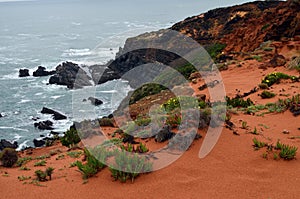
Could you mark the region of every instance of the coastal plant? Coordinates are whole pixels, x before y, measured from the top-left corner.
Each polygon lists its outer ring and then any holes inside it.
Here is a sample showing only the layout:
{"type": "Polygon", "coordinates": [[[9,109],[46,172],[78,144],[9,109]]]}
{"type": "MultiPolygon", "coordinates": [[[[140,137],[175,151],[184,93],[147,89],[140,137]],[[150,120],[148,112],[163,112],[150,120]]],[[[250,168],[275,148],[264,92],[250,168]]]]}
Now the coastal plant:
{"type": "Polygon", "coordinates": [[[67,152],[67,155],[72,158],[78,158],[84,153],[81,151],[70,151],[72,152],[67,152]]]}
{"type": "Polygon", "coordinates": [[[280,83],[280,80],[285,79],[289,79],[293,81],[296,81],[300,79],[295,76],[291,76],[280,72],[275,72],[271,73],[265,76],[265,77],[262,81],[261,83],[267,84],[268,86],[269,87],[276,83],[280,83]]]}
{"type": "Polygon", "coordinates": [[[0,154],[0,160],[2,161],[2,165],[5,167],[12,167],[18,160],[18,155],[17,151],[14,150],[16,149],[9,148],[5,148],[0,154]]]}
{"type": "Polygon", "coordinates": [[[32,160],[33,158],[30,156],[27,157],[19,158],[17,162],[16,161],[16,166],[20,167],[24,165],[28,162],[32,160]]]}
{"type": "Polygon", "coordinates": [[[46,166],[46,162],[47,163],[45,160],[41,160],[41,161],[35,163],[34,165],[35,167],[40,166],[46,166]]]}
{"type": "Polygon", "coordinates": [[[263,89],[268,89],[270,87],[265,83],[261,83],[257,86],[259,86],[259,88],[265,90],[263,89]]]}
{"type": "Polygon", "coordinates": [[[80,161],[77,160],[77,161],[70,163],[69,169],[70,168],[72,168],[77,166],[77,165],[80,161]]]}
{"type": "Polygon", "coordinates": [[[78,131],[74,128],[70,128],[70,129],[66,131],[64,136],[61,138],[61,142],[63,146],[70,147],[70,148],[72,147],[81,141],[80,136],[79,138],[78,131]]]}
{"type": "Polygon", "coordinates": [[[259,141],[255,138],[253,138],[252,142],[253,140],[253,146],[257,149],[258,149],[262,148],[266,146],[266,143],[259,141]]]}
{"type": "MultiPolygon", "coordinates": [[[[84,151],[85,157],[86,155],[86,161],[87,161],[84,165],[82,162],[78,161],[77,161],[76,165],[80,172],[81,172],[82,176],[83,179],[87,179],[97,174],[99,170],[103,169],[105,166],[105,164],[98,159],[89,152],[85,147],[84,151]]],[[[96,150],[95,148],[93,154],[97,154],[100,158],[101,157],[106,160],[106,158],[103,158],[103,151],[101,151],[98,147],[96,150]]]]}
{"type": "Polygon", "coordinates": [[[246,121],[242,121],[242,129],[247,129],[248,126],[246,121]]]}
{"type": "Polygon", "coordinates": [[[34,158],[36,160],[43,160],[49,158],[50,158],[50,154],[46,154],[46,155],[39,156],[34,158]]]}
{"type": "Polygon", "coordinates": [[[22,166],[22,168],[21,166],[19,170],[27,171],[31,170],[31,169],[25,166],[22,166]]]}
{"type": "Polygon", "coordinates": [[[118,180],[123,183],[127,181],[129,179],[133,182],[136,177],[141,173],[145,173],[153,171],[152,170],[152,163],[148,161],[145,157],[142,157],[135,153],[129,153],[123,150],[121,151],[115,151],[115,164],[111,165],[110,166],[111,175],[115,181],[118,180]]]}
{"type": "Polygon", "coordinates": [[[49,176],[49,180],[53,179],[52,178],[52,176],[54,169],[55,168],[49,167],[45,170],[46,175],[49,176]]]}
{"type": "Polygon", "coordinates": [[[142,143],[140,143],[137,149],[138,152],[141,153],[145,153],[149,151],[150,150],[146,147],[147,146],[142,143]]]}
{"type": "Polygon", "coordinates": [[[31,179],[31,176],[25,176],[21,175],[23,176],[18,176],[18,180],[21,181],[25,181],[31,179]]]}
{"type": "Polygon", "coordinates": [[[286,160],[291,160],[295,158],[297,150],[298,150],[298,148],[294,146],[291,146],[283,144],[281,146],[280,154],[279,152],[280,157],[286,160]]]}
{"type": "Polygon", "coordinates": [[[226,96],[227,107],[228,106],[230,106],[234,108],[237,107],[242,108],[246,108],[252,105],[254,105],[254,104],[250,98],[247,98],[247,100],[245,100],[241,98],[238,97],[234,98],[230,99],[232,98],[226,96]]]}
{"type": "Polygon", "coordinates": [[[57,158],[55,159],[57,160],[61,160],[65,158],[65,155],[63,154],[59,154],[57,158]]]}
{"type": "Polygon", "coordinates": [[[36,180],[42,182],[47,181],[46,177],[47,179],[47,175],[46,172],[45,172],[41,170],[36,170],[35,172],[36,180]]]}
{"type": "Polygon", "coordinates": [[[260,95],[262,99],[266,99],[275,97],[276,94],[268,91],[263,91],[260,95]]]}
{"type": "Polygon", "coordinates": [[[262,57],[258,55],[254,55],[254,56],[251,57],[259,62],[262,62],[262,57]]]}
{"type": "Polygon", "coordinates": [[[206,47],[206,49],[211,58],[216,61],[218,56],[219,55],[220,55],[223,50],[226,46],[226,44],[216,43],[211,45],[210,45],[206,47]]]}
{"type": "Polygon", "coordinates": [[[259,135],[258,131],[256,127],[255,126],[253,131],[251,131],[251,134],[258,135],[259,135]]]}

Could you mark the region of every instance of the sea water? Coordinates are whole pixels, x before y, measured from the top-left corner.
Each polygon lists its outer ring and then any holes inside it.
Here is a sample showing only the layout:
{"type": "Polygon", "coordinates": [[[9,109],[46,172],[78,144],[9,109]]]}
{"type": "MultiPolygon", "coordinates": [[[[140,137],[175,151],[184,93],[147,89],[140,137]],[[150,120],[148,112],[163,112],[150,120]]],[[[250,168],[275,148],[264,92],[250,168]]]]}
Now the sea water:
{"type": "MultiPolygon", "coordinates": [[[[18,71],[21,67],[30,69],[30,74],[41,65],[52,71],[59,64],[65,61],[70,61],[80,64],[102,64],[113,58],[120,47],[124,45],[126,38],[148,31],[169,27],[174,23],[194,14],[198,14],[202,10],[200,1],[184,1],[132,0],[48,0],[24,1],[8,1],[4,2],[0,0],[0,83],[1,87],[0,98],[0,112],[3,116],[0,120],[0,138],[18,142],[22,146],[33,146],[32,140],[46,134],[50,131],[41,131],[34,128],[33,118],[41,118],[37,121],[49,120],[53,121],[50,115],[44,115],[40,113],[43,107],[51,108],[65,114],[69,119],[54,122],[55,131],[63,132],[73,123],[72,96],[75,90],[70,90],[63,86],[53,85],[47,85],[49,77],[34,77],[18,78],[18,71]]],[[[96,87],[94,95],[105,103],[98,107],[90,107],[96,111],[96,116],[99,117],[110,114],[131,88],[124,80],[115,80],[96,87]],[[118,92],[119,99],[115,104],[110,103],[112,94],[118,92]],[[114,87],[118,82],[118,88],[114,87]]],[[[84,115],[81,119],[94,119],[84,115]]]]}

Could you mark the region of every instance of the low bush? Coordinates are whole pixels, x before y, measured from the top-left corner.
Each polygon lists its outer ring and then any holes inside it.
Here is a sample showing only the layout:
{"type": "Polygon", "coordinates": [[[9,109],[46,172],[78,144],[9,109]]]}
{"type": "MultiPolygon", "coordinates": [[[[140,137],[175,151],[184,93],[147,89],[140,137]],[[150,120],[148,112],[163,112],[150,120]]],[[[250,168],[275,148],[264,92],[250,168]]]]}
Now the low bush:
{"type": "Polygon", "coordinates": [[[69,147],[73,147],[73,146],[81,141],[81,140],[76,129],[72,128],[70,128],[70,129],[66,131],[64,137],[61,138],[61,142],[63,146],[69,147]]]}
{"type": "Polygon", "coordinates": [[[247,100],[245,100],[241,98],[234,98],[230,99],[232,98],[226,96],[227,107],[228,106],[230,106],[234,108],[237,107],[242,108],[246,108],[250,106],[254,105],[254,104],[250,98],[247,98],[247,100]]]}
{"type": "Polygon", "coordinates": [[[0,153],[0,159],[2,163],[3,166],[6,167],[12,167],[18,160],[18,153],[14,150],[16,149],[6,148],[0,153]]]}
{"type": "Polygon", "coordinates": [[[110,168],[111,174],[114,179],[114,180],[118,180],[122,182],[126,182],[129,178],[133,183],[136,177],[141,173],[145,173],[153,171],[152,170],[152,163],[149,162],[145,157],[141,157],[137,154],[133,153],[129,153],[125,151],[115,151],[115,163],[114,165],[110,165],[110,168]]]}
{"type": "Polygon", "coordinates": [[[268,91],[263,91],[260,95],[262,99],[266,99],[275,97],[276,94],[268,91]]]}
{"type": "Polygon", "coordinates": [[[261,83],[267,84],[268,86],[269,87],[275,84],[276,83],[280,83],[280,80],[283,79],[289,79],[293,81],[297,81],[300,79],[294,76],[292,76],[279,72],[274,72],[270,74],[269,74],[263,79],[261,83]]]}

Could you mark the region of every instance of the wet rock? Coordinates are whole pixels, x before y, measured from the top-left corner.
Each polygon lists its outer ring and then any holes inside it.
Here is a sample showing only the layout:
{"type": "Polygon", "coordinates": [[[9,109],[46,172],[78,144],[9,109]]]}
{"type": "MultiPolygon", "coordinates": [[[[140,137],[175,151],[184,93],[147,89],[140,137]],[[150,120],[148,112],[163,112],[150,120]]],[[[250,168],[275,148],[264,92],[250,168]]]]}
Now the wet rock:
{"type": "Polygon", "coordinates": [[[35,147],[40,147],[44,146],[46,142],[44,140],[40,140],[34,139],[33,142],[35,147]]]}
{"type": "Polygon", "coordinates": [[[160,143],[168,140],[172,138],[172,137],[176,134],[170,131],[170,127],[168,126],[164,126],[158,133],[155,137],[155,141],[160,143]]]}
{"type": "Polygon", "coordinates": [[[35,128],[37,128],[41,130],[51,130],[55,129],[51,126],[53,126],[53,122],[52,122],[48,120],[47,121],[43,121],[35,123],[34,124],[35,128]]]}
{"type": "Polygon", "coordinates": [[[93,105],[98,106],[103,104],[103,102],[102,101],[98,99],[93,97],[89,97],[88,99],[92,104],[93,105]]]}
{"type": "Polygon", "coordinates": [[[20,69],[19,72],[19,77],[26,77],[31,76],[29,74],[29,70],[27,69],[20,69]]]}
{"type": "Polygon", "coordinates": [[[18,143],[17,142],[13,142],[13,143],[4,139],[1,139],[0,142],[0,151],[1,151],[5,148],[11,148],[15,149],[18,148],[18,143]]]}
{"type": "Polygon", "coordinates": [[[84,70],[80,68],[77,64],[70,62],[65,62],[56,67],[56,73],[52,76],[51,76],[49,80],[49,84],[65,85],[66,86],[71,89],[76,88],[81,88],[84,86],[90,86],[92,85],[90,81],[91,79],[85,72],[84,70]]]}
{"type": "Polygon", "coordinates": [[[46,71],[46,68],[41,66],[40,67],[39,65],[37,70],[33,72],[33,76],[35,77],[39,77],[53,75],[55,74],[55,71],[46,71]]]}
{"type": "Polygon", "coordinates": [[[43,114],[49,114],[53,115],[53,119],[56,120],[63,120],[68,118],[64,115],[54,110],[44,107],[43,108],[41,112],[43,114]]]}

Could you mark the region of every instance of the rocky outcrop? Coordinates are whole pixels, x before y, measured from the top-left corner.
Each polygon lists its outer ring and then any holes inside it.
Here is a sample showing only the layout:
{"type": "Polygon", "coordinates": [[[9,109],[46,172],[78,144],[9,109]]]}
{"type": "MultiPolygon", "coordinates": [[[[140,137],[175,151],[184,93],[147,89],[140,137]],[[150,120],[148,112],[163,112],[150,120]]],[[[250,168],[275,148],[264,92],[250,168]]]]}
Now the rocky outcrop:
{"type": "Polygon", "coordinates": [[[97,106],[101,105],[104,103],[102,101],[98,99],[93,97],[89,97],[88,99],[91,103],[92,105],[97,106]]]}
{"type": "Polygon", "coordinates": [[[40,130],[52,130],[55,129],[51,126],[53,126],[53,122],[52,122],[48,120],[47,121],[43,121],[34,123],[34,127],[39,129],[40,130]]]}
{"type": "Polygon", "coordinates": [[[38,66],[38,69],[37,70],[33,72],[33,76],[35,77],[39,77],[52,75],[55,74],[55,71],[46,71],[46,68],[42,66],[38,66]]]}
{"type": "Polygon", "coordinates": [[[35,147],[40,147],[44,146],[46,142],[44,140],[40,140],[34,139],[33,142],[35,147]]]}
{"type": "Polygon", "coordinates": [[[155,141],[160,143],[168,140],[172,138],[172,137],[176,134],[170,131],[170,127],[168,126],[164,126],[158,133],[155,137],[155,141]]]}
{"type": "Polygon", "coordinates": [[[64,115],[54,110],[44,107],[43,108],[41,112],[43,114],[49,114],[53,115],[53,119],[56,120],[63,120],[68,118],[64,115]]]}
{"type": "Polygon", "coordinates": [[[15,149],[18,148],[18,144],[19,143],[15,142],[12,143],[4,139],[1,139],[0,142],[0,151],[1,151],[5,148],[11,148],[15,149]]]}
{"type": "Polygon", "coordinates": [[[28,69],[20,69],[19,72],[19,77],[26,77],[30,76],[29,71],[28,69]]]}
{"type": "Polygon", "coordinates": [[[275,1],[258,1],[249,3],[241,5],[224,8],[215,9],[203,14],[188,18],[174,25],[171,29],[178,31],[193,38],[199,43],[203,45],[210,45],[216,43],[222,43],[227,45],[224,51],[227,52],[249,52],[254,50],[259,47],[261,43],[270,40],[279,40],[283,37],[287,37],[291,38],[296,35],[300,35],[300,27],[299,22],[300,18],[299,11],[299,4],[294,4],[292,7],[289,2],[275,1]]]}
{"type": "Polygon", "coordinates": [[[49,84],[65,85],[66,86],[71,89],[76,88],[81,88],[85,86],[90,86],[92,85],[90,81],[92,79],[86,74],[87,73],[76,64],[71,62],[65,62],[56,67],[56,71],[55,75],[51,76],[49,80],[49,84]]]}

